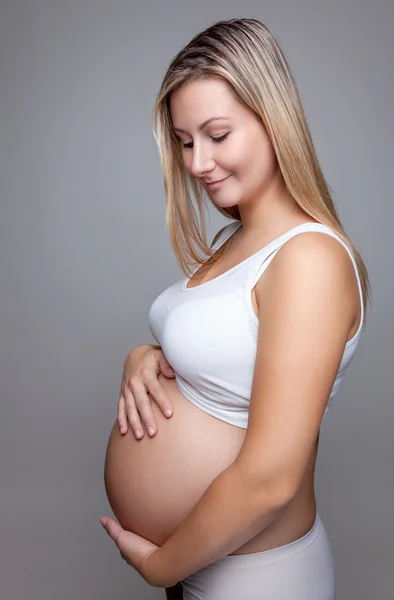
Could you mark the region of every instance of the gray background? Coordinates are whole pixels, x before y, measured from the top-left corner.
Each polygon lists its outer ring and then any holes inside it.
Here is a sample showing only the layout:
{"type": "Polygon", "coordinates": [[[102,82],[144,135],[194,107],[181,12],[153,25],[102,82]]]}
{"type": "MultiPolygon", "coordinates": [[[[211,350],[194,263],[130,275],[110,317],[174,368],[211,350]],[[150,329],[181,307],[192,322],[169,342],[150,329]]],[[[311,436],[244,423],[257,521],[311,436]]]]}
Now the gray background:
{"type": "MultiPolygon", "coordinates": [[[[297,0],[187,2],[180,0],[135,4],[121,0],[3,1],[0,8],[0,263],[1,267],[0,356],[1,404],[0,408],[1,530],[0,583],[3,600],[164,598],[164,590],[151,587],[121,559],[116,548],[99,524],[99,517],[109,512],[103,484],[103,464],[107,438],[116,415],[119,386],[125,355],[138,344],[153,342],[147,320],[150,304],[160,291],[181,276],[165,230],[163,185],[156,145],[151,131],[151,110],[158,87],[171,58],[194,34],[218,20],[234,17],[257,17],[269,27],[288,56],[297,81],[322,168],[334,193],[345,227],[358,246],[370,272],[374,296],[367,327],[354,362],[322,428],[316,479],[318,506],[333,545],[338,570],[338,600],[390,600],[394,598],[393,357],[393,255],[391,247],[394,212],[392,191],[393,83],[392,71],[394,8],[392,1],[297,0]]],[[[208,230],[212,236],[226,221],[220,214],[212,214],[208,230]]]]}

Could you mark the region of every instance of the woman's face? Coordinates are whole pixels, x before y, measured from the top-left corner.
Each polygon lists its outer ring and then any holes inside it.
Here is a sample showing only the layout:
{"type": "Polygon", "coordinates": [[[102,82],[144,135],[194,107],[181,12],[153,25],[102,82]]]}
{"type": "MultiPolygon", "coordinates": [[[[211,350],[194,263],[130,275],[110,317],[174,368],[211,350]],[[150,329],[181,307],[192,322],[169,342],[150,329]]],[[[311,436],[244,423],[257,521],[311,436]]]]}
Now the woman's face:
{"type": "Polygon", "coordinates": [[[276,156],[267,132],[260,118],[248,107],[239,100],[227,82],[220,78],[211,78],[187,84],[172,94],[170,98],[170,111],[174,129],[180,141],[185,168],[189,173],[202,181],[204,187],[214,203],[222,208],[258,201],[269,187],[274,178],[278,176],[276,156]],[[209,182],[221,181],[212,187],[209,182]]]}

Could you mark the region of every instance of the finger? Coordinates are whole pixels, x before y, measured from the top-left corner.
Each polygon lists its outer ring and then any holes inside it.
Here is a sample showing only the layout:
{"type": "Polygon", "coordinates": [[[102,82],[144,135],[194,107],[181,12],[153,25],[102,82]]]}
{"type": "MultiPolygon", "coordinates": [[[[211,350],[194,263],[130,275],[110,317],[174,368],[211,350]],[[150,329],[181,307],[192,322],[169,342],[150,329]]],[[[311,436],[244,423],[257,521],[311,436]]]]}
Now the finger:
{"type": "Polygon", "coordinates": [[[167,360],[165,355],[163,351],[159,350],[160,351],[155,351],[154,357],[155,356],[157,368],[156,371],[157,376],[161,371],[165,376],[169,377],[173,377],[175,376],[175,372],[168,361],[167,360]]]}
{"type": "Polygon", "coordinates": [[[164,356],[163,352],[158,360],[161,372],[166,376],[169,377],[173,377],[175,376],[175,372],[164,356]]]}
{"type": "Polygon", "coordinates": [[[126,402],[126,407],[127,417],[131,427],[134,435],[137,439],[141,439],[144,435],[144,431],[138,411],[136,407],[134,397],[130,401],[126,402]]]}
{"type": "Polygon", "coordinates": [[[133,390],[133,394],[135,402],[135,406],[147,432],[150,437],[153,437],[157,432],[157,426],[155,418],[153,412],[152,407],[151,400],[144,385],[135,383],[133,390]]]}
{"type": "Polygon", "coordinates": [[[119,399],[118,408],[118,421],[121,433],[124,434],[127,432],[128,428],[128,424],[126,410],[126,404],[125,399],[123,395],[121,395],[119,399]]]}
{"type": "Polygon", "coordinates": [[[167,365],[166,365],[162,367],[162,371],[164,375],[165,374],[166,377],[175,377],[175,372],[171,366],[167,365]]]}
{"type": "Polygon", "coordinates": [[[157,378],[151,378],[146,384],[149,392],[160,408],[162,412],[166,417],[170,417],[173,413],[173,408],[171,403],[166,393],[157,378]]]}
{"type": "Polygon", "coordinates": [[[118,541],[121,535],[123,534],[124,530],[115,520],[110,517],[100,517],[100,522],[108,534],[115,542],[118,546],[118,541]]]}
{"type": "Polygon", "coordinates": [[[126,388],[126,380],[123,374],[119,395],[118,408],[118,416],[119,426],[122,434],[126,433],[128,429],[128,424],[126,410],[125,392],[126,388]]]}
{"type": "MultiPolygon", "coordinates": [[[[125,389],[125,409],[127,416],[128,421],[133,431],[134,435],[137,439],[141,439],[144,435],[144,428],[140,416],[139,411],[136,405],[136,397],[135,395],[136,391],[139,387],[138,380],[136,383],[135,379],[129,379],[128,385],[125,389]]],[[[144,384],[140,384],[144,392],[145,392],[144,384]]]]}

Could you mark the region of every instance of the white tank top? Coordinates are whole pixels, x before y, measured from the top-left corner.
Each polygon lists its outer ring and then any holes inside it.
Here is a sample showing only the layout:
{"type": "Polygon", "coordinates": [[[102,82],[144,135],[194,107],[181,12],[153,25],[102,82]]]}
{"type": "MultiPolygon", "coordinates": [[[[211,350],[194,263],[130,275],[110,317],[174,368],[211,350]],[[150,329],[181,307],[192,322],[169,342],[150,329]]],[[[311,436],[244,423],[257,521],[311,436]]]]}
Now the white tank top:
{"type": "MultiPolygon", "coordinates": [[[[258,318],[253,309],[251,291],[273,258],[286,241],[303,232],[321,232],[335,237],[348,251],[357,275],[361,305],[361,321],[356,334],[346,343],[342,359],[322,418],[327,414],[333,397],[336,393],[345,373],[353,358],[363,329],[363,300],[361,283],[355,259],[351,250],[332,229],[319,223],[307,222],[292,228],[229,270],[211,280],[194,287],[187,288],[189,278],[183,278],[164,290],[152,303],[149,313],[149,324],[152,334],[157,341],[175,372],[176,383],[181,393],[191,402],[202,410],[219,419],[242,428],[247,428],[253,375],[257,348],[258,318]]],[[[243,223],[234,221],[227,225],[212,248],[217,251],[243,223]]]]}

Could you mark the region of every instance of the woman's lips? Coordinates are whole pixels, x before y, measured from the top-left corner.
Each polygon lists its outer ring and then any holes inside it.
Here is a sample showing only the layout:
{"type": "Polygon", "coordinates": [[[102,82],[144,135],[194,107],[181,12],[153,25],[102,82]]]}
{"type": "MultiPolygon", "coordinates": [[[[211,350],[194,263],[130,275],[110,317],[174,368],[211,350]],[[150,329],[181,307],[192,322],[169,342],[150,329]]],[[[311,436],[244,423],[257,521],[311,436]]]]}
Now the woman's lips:
{"type": "Polygon", "coordinates": [[[225,178],[221,180],[215,181],[217,182],[207,183],[207,184],[211,189],[214,188],[219,187],[222,182],[223,182],[230,177],[230,175],[225,178]]]}

